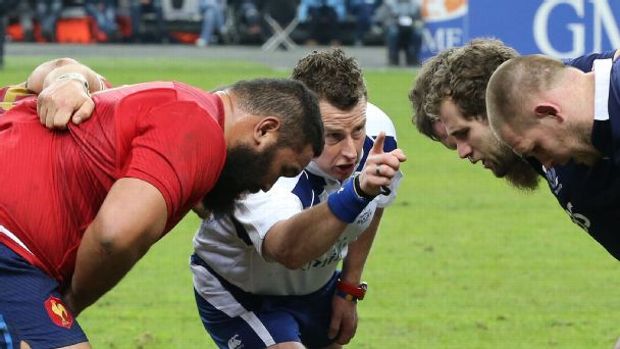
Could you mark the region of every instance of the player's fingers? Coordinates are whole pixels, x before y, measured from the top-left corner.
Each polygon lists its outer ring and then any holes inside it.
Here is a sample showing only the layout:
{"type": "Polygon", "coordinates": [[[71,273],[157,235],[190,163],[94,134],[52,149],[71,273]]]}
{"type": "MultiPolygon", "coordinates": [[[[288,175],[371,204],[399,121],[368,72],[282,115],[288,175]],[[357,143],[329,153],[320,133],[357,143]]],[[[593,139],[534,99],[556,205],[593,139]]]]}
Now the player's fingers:
{"type": "Polygon", "coordinates": [[[53,124],[54,128],[65,129],[66,129],[68,123],[71,118],[72,113],[74,109],[65,107],[64,108],[60,108],[56,110],[56,111],[53,115],[53,124]]]}
{"type": "Polygon", "coordinates": [[[381,164],[383,165],[377,165],[376,169],[375,170],[375,174],[379,177],[390,179],[395,175],[398,170],[398,167],[394,168],[385,164],[381,164]]]}
{"type": "Polygon", "coordinates": [[[75,125],[79,124],[83,121],[89,119],[92,114],[94,110],[95,105],[93,100],[89,99],[89,100],[85,101],[81,106],[74,114],[72,120],[75,125]]]}
{"type": "Polygon", "coordinates": [[[39,118],[41,124],[45,125],[46,118],[47,116],[46,109],[46,105],[42,100],[40,96],[37,100],[37,114],[39,118]]]}
{"type": "Polygon", "coordinates": [[[401,162],[403,162],[407,160],[407,157],[403,150],[397,148],[390,153],[395,157],[401,162]]]}
{"type": "Polygon", "coordinates": [[[352,318],[342,322],[342,324],[340,328],[340,332],[338,337],[335,341],[339,344],[344,345],[348,344],[355,334],[357,325],[357,322],[355,318],[352,318]]]}
{"type": "Polygon", "coordinates": [[[44,123],[46,127],[51,129],[54,125],[54,117],[55,109],[50,107],[50,105],[43,105],[42,108],[42,116],[44,119],[44,123]]]}
{"type": "Polygon", "coordinates": [[[332,315],[328,333],[328,337],[331,339],[336,338],[340,330],[340,329],[342,318],[339,313],[335,312],[332,315]]]}
{"type": "Polygon", "coordinates": [[[385,138],[385,134],[384,132],[380,132],[378,136],[376,138],[372,148],[370,152],[370,154],[379,154],[383,153],[383,150],[385,138]]]}
{"type": "Polygon", "coordinates": [[[393,168],[391,169],[398,170],[400,167],[402,162],[406,161],[406,157],[403,152],[398,152],[392,151],[394,152],[386,153],[382,158],[380,162],[380,163],[384,164],[388,167],[393,168]]]}

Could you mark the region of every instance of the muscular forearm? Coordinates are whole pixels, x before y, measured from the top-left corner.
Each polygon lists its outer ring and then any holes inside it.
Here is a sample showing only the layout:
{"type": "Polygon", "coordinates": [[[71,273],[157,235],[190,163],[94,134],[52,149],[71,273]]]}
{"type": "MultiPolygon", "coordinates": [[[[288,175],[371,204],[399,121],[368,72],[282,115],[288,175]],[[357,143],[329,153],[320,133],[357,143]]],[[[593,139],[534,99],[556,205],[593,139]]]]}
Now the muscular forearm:
{"type": "Polygon", "coordinates": [[[101,239],[100,227],[92,224],[85,233],[77,254],[76,265],[67,301],[77,315],[87,307],[91,305],[118,283],[131,268],[148,250],[148,246],[137,247],[133,246],[119,246],[113,243],[101,239]]]}
{"type": "Polygon", "coordinates": [[[362,274],[365,264],[378,229],[383,212],[383,208],[378,208],[375,213],[369,227],[360,236],[357,240],[350,244],[349,244],[347,256],[343,262],[343,267],[341,275],[341,279],[349,283],[355,284],[359,284],[362,278],[362,274]]]}
{"type": "Polygon", "coordinates": [[[345,228],[347,224],[335,217],[325,202],[297,214],[288,219],[276,223],[268,232],[263,245],[263,254],[267,257],[292,269],[296,269],[324,253],[333,245],[345,228]]]}
{"type": "Polygon", "coordinates": [[[69,290],[66,295],[69,306],[77,313],[93,303],[115,285],[147,251],[152,244],[159,238],[164,230],[167,218],[166,204],[161,193],[152,185],[139,179],[131,178],[124,178],[115,182],[105,199],[96,217],[86,230],[84,234],[77,253],[74,272],[69,290]]]}
{"type": "Polygon", "coordinates": [[[42,90],[64,74],[71,73],[76,73],[82,75],[89,85],[89,92],[95,92],[104,88],[102,77],[91,69],[75,60],[70,58],[61,58],[46,62],[38,66],[30,75],[27,80],[27,88],[37,94],[39,94],[42,90]]]}

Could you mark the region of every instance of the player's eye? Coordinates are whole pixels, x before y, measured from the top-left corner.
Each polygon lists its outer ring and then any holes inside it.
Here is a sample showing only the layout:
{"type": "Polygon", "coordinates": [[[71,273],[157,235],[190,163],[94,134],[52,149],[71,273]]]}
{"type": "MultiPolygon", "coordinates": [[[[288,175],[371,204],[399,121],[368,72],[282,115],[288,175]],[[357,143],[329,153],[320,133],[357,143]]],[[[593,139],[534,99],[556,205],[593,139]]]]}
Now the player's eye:
{"type": "Polygon", "coordinates": [[[466,138],[469,132],[469,130],[467,129],[462,129],[464,130],[459,130],[453,133],[452,135],[456,138],[461,140],[466,138]]]}

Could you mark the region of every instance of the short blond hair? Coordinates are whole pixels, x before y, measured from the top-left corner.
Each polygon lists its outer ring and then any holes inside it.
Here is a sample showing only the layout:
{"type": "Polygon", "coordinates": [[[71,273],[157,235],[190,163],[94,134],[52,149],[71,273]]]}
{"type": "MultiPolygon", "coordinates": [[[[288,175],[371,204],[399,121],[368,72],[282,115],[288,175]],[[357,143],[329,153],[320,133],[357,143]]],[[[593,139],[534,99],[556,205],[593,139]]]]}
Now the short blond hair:
{"type": "Polygon", "coordinates": [[[561,61],[542,55],[531,55],[513,58],[501,65],[493,74],[489,82],[486,94],[486,102],[491,126],[497,131],[504,123],[525,125],[532,122],[525,118],[524,111],[528,98],[556,85],[566,67],[561,61]]]}

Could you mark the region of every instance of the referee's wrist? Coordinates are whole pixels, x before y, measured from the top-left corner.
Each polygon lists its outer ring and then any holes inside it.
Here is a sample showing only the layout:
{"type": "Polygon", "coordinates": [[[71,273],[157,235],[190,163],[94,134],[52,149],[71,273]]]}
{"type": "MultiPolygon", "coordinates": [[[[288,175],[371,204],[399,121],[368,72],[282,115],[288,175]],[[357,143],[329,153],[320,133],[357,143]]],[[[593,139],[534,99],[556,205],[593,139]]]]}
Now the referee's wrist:
{"type": "Polygon", "coordinates": [[[368,289],[368,285],[365,281],[358,284],[349,283],[339,278],[336,285],[335,295],[336,295],[344,299],[355,303],[359,300],[363,300],[368,289]]]}
{"type": "Polygon", "coordinates": [[[329,195],[327,201],[328,206],[333,215],[342,221],[349,224],[354,222],[359,214],[361,213],[372,200],[372,198],[367,198],[359,195],[356,191],[354,187],[355,178],[349,178],[342,186],[339,190],[329,195]]]}
{"type": "Polygon", "coordinates": [[[360,178],[360,174],[358,174],[354,176],[354,189],[356,194],[361,197],[368,200],[372,200],[378,195],[374,195],[368,194],[361,188],[360,178]]]}

